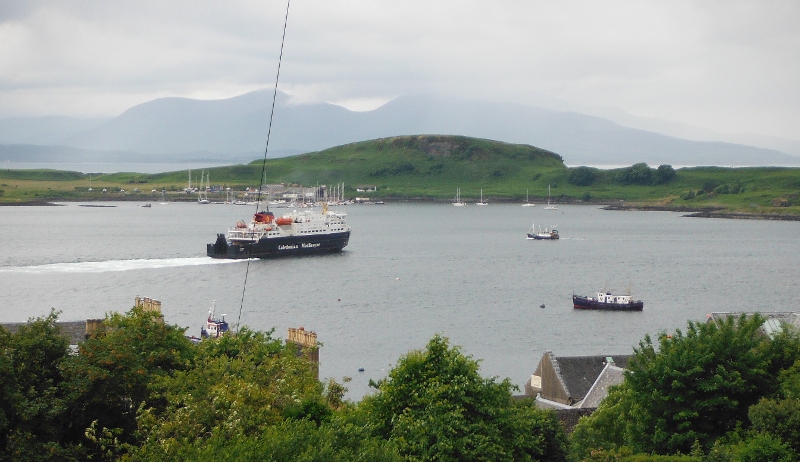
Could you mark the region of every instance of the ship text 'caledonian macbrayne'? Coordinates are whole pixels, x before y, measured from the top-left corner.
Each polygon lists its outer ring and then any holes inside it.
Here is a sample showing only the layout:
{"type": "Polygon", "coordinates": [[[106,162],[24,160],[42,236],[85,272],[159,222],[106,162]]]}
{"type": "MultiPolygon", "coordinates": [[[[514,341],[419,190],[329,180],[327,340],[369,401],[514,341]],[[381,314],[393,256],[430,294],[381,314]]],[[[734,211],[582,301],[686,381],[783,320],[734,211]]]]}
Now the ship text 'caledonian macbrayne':
{"type": "Polygon", "coordinates": [[[228,259],[259,258],[337,252],[342,250],[348,243],[351,229],[346,220],[346,214],[327,210],[327,205],[323,205],[323,212],[311,211],[295,211],[276,218],[272,212],[264,211],[256,213],[249,224],[240,221],[224,234],[218,234],[216,242],[207,245],[207,253],[209,257],[228,259]]]}

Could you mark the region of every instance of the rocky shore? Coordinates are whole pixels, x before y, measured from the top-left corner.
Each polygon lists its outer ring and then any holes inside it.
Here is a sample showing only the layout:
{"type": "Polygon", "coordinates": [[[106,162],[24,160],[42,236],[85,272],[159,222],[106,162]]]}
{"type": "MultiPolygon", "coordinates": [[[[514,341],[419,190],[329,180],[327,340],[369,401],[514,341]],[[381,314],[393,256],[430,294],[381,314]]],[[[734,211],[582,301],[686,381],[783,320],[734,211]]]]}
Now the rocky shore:
{"type": "Polygon", "coordinates": [[[686,213],[685,217],[714,218],[737,219],[766,220],[795,221],[800,221],[800,215],[763,213],[725,212],[723,207],[709,207],[701,208],[681,207],[654,205],[615,205],[602,206],[602,210],[620,210],[643,211],[665,211],[686,213]]]}

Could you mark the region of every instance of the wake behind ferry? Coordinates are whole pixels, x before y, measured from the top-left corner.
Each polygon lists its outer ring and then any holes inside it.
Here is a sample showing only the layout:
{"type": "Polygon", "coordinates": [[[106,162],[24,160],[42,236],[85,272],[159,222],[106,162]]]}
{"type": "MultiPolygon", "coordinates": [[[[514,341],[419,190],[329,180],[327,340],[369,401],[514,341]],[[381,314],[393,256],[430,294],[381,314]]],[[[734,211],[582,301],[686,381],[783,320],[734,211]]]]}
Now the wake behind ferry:
{"type": "Polygon", "coordinates": [[[337,252],[342,250],[348,243],[351,229],[346,220],[346,214],[329,210],[324,202],[322,212],[312,211],[294,211],[277,218],[269,210],[256,213],[249,224],[240,221],[225,233],[218,234],[216,242],[207,245],[207,256],[214,258],[229,259],[262,258],[337,252]]]}

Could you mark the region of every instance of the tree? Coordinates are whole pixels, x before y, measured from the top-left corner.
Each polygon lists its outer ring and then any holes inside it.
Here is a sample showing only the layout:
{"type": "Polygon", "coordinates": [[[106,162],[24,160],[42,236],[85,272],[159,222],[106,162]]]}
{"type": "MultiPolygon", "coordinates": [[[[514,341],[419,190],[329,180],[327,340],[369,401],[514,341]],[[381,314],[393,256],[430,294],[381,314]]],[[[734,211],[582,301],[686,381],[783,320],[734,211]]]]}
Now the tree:
{"type": "Polygon", "coordinates": [[[659,166],[656,171],[655,176],[655,184],[664,184],[669,182],[676,177],[676,172],[671,165],[664,164],[659,166]]]}
{"type": "Polygon", "coordinates": [[[589,167],[581,166],[573,169],[569,176],[567,181],[571,184],[577,186],[588,186],[594,183],[596,176],[595,169],[589,167]]]}
{"type": "MultiPolygon", "coordinates": [[[[138,444],[136,416],[140,406],[164,408],[167,404],[150,386],[159,377],[169,376],[187,367],[194,353],[191,342],[184,336],[184,329],[171,325],[166,325],[156,313],[146,312],[139,308],[134,308],[125,315],[114,313],[107,315],[102,327],[95,335],[80,344],[77,354],[64,363],[65,384],[74,401],[70,417],[75,424],[74,438],[85,438],[86,430],[91,427],[96,434],[114,434],[118,447],[114,449],[123,452],[126,445],[138,444]]],[[[94,451],[113,457],[114,451],[104,450],[97,445],[90,445],[94,451]]],[[[97,439],[100,435],[93,435],[90,431],[90,437],[97,439]]]]}
{"type": "Polygon", "coordinates": [[[181,459],[180,451],[205,444],[212,439],[218,443],[236,438],[242,441],[260,436],[266,429],[287,419],[308,421],[318,424],[330,417],[321,382],[317,381],[307,359],[296,355],[296,348],[283,346],[279,339],[272,339],[271,332],[263,333],[243,328],[235,335],[226,335],[218,339],[205,340],[195,347],[196,353],[189,367],[158,378],[151,386],[164,400],[166,406],[162,409],[157,406],[141,408],[138,418],[139,429],[146,438],[142,449],[137,451],[137,457],[144,458],[181,459]]]}
{"type": "Polygon", "coordinates": [[[447,338],[436,335],[429,342],[425,351],[413,351],[402,357],[386,379],[371,384],[379,391],[374,395],[366,397],[362,403],[375,435],[396,445],[402,455],[413,460],[438,460],[445,461],[468,460],[478,461],[529,460],[566,460],[566,443],[563,431],[552,415],[534,407],[532,401],[515,403],[511,399],[512,386],[507,378],[499,383],[494,379],[483,379],[478,372],[478,362],[462,354],[457,347],[450,348],[447,338]]]}
{"type": "Polygon", "coordinates": [[[635,425],[634,431],[629,434],[632,446],[638,451],[665,454],[689,451],[696,440],[706,447],[717,438],[740,425],[746,425],[748,407],[756,403],[761,396],[775,389],[777,372],[772,370],[767,337],[760,329],[764,320],[759,314],[749,317],[742,315],[737,318],[731,317],[719,322],[698,323],[690,322],[685,335],[679,330],[673,335],[660,334],[658,349],[647,335],[629,362],[626,382],[631,390],[631,418],[635,425]]]}
{"type": "Polygon", "coordinates": [[[753,431],[770,434],[779,438],[789,446],[795,453],[800,454],[800,360],[791,367],[781,372],[779,376],[780,384],[780,391],[772,398],[764,398],[749,409],[748,415],[752,424],[753,431]]]}
{"type": "Polygon", "coordinates": [[[573,460],[585,460],[590,454],[599,450],[604,451],[616,451],[626,448],[627,441],[631,439],[628,434],[631,430],[632,424],[630,420],[632,401],[630,397],[631,391],[625,382],[610,389],[607,396],[590,416],[582,416],[570,436],[570,450],[573,460]]]}
{"type": "MultiPolygon", "coordinates": [[[[628,447],[638,453],[672,454],[689,452],[697,442],[707,450],[720,438],[735,430],[747,431],[755,414],[748,409],[763,396],[771,396],[778,392],[780,371],[796,363],[800,354],[800,344],[794,332],[787,331],[771,339],[761,329],[764,319],[758,314],[750,316],[729,317],[719,322],[689,323],[685,334],[679,330],[673,335],[661,333],[656,344],[646,335],[629,362],[624,383],[613,389],[594,414],[581,420],[572,435],[573,453],[582,456],[590,453],[592,449],[615,450],[628,447]]],[[[766,416],[760,422],[760,430],[769,430],[782,437],[793,430],[788,427],[777,431],[766,416]]],[[[763,406],[760,410],[767,414],[789,419],[793,412],[788,406],[780,411],[763,406]]],[[[791,388],[792,378],[781,381],[791,388]]]]}
{"type": "Polygon", "coordinates": [[[79,439],[71,438],[75,426],[70,419],[71,400],[64,384],[65,380],[62,371],[62,365],[69,356],[69,342],[58,330],[56,323],[58,312],[52,311],[47,317],[32,319],[12,334],[0,327],[0,420],[0,460],[51,460],[77,458],[83,457],[79,439]]]}
{"type": "Polygon", "coordinates": [[[615,178],[618,183],[625,185],[633,184],[642,185],[648,185],[652,184],[653,176],[653,170],[645,163],[638,163],[629,167],[620,169],[616,174],[615,178]]]}

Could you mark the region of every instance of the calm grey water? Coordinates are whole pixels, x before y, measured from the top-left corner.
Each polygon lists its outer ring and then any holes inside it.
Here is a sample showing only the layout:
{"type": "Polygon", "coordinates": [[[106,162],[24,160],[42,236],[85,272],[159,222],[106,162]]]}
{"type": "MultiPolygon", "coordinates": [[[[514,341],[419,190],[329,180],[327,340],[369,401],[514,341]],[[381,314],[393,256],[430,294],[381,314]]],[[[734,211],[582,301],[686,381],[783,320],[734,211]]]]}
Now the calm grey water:
{"type": "Polygon", "coordinates": [[[128,311],[137,295],[160,299],[167,322],[190,328],[188,332],[196,335],[213,300],[230,321],[237,322],[241,308],[241,323],[259,329],[276,328],[276,335],[284,339],[288,327],[302,327],[317,332],[322,343],[320,377],[352,377],[349,398],[357,399],[369,392],[367,380],[382,378],[404,352],[423,347],[434,334],[441,333],[481,362],[482,375],[508,377],[521,387],[547,349],[561,355],[629,354],[645,334],[685,327],[687,320],[703,320],[711,311],[796,310],[800,292],[800,222],[698,219],[667,212],[611,212],[588,206],[561,206],[557,212],[511,205],[457,208],[449,205],[388,204],[343,207],[353,228],[350,244],[342,254],[250,262],[246,288],[243,293],[247,262],[213,260],[205,257],[205,245],[229,226],[255,212],[252,207],[171,203],[144,208],[134,203],[108,203],[114,207],[0,207],[0,233],[4,249],[0,257],[0,314],[2,321],[20,321],[47,314],[51,307],[61,311],[62,321],[101,317],[108,311],[128,311]],[[575,312],[571,305],[571,293],[590,293],[604,286],[621,292],[629,289],[646,303],[643,313],[575,312]],[[524,238],[533,221],[544,226],[557,225],[563,239],[557,241],[529,241],[524,238]]]}

